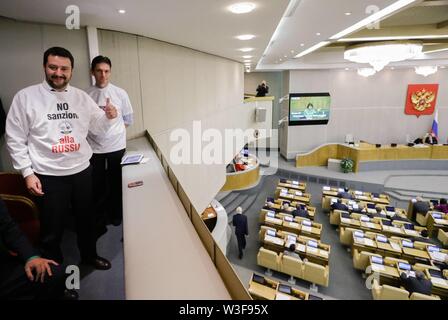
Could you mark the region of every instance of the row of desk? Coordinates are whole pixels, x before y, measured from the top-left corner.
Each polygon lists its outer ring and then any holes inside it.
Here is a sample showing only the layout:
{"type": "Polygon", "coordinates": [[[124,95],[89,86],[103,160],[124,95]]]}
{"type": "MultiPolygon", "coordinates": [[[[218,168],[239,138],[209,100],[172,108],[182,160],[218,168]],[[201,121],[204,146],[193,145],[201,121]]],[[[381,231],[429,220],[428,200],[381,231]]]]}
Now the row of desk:
{"type": "Polygon", "coordinates": [[[269,226],[292,233],[298,235],[303,235],[311,237],[316,239],[320,239],[322,231],[322,224],[317,223],[310,220],[310,219],[298,217],[292,217],[292,215],[284,213],[276,213],[273,211],[262,209],[260,212],[259,220],[261,224],[269,226]]]}
{"type": "Polygon", "coordinates": [[[410,264],[407,260],[401,259],[395,259],[386,257],[376,256],[377,260],[374,256],[371,256],[369,265],[371,270],[379,275],[380,279],[380,283],[392,285],[397,287],[401,286],[400,275],[403,272],[408,272],[410,276],[415,277],[415,271],[419,270],[425,273],[426,278],[430,280],[432,284],[432,293],[444,299],[448,298],[448,276],[447,272],[443,273],[439,272],[434,266],[417,263],[418,264],[410,264]]]}
{"type": "Polygon", "coordinates": [[[259,239],[265,248],[279,253],[283,252],[289,248],[289,247],[293,242],[296,246],[296,251],[302,258],[306,258],[310,261],[325,266],[329,265],[329,261],[331,249],[331,246],[313,238],[301,235],[298,236],[295,234],[273,228],[272,227],[262,226],[259,232],[259,239]]]}
{"type": "Polygon", "coordinates": [[[289,285],[283,284],[278,281],[255,274],[253,274],[250,281],[248,290],[251,295],[254,299],[265,300],[324,300],[319,297],[300,290],[289,285]]]}
{"type": "MultiPolygon", "coordinates": [[[[372,203],[384,205],[390,205],[390,199],[389,195],[366,192],[351,189],[348,191],[352,196],[354,200],[363,201],[368,203],[372,203]]],[[[322,203],[325,204],[325,196],[333,197],[337,197],[338,193],[344,191],[344,188],[339,188],[324,186],[322,189],[323,198],[322,203]]]]}

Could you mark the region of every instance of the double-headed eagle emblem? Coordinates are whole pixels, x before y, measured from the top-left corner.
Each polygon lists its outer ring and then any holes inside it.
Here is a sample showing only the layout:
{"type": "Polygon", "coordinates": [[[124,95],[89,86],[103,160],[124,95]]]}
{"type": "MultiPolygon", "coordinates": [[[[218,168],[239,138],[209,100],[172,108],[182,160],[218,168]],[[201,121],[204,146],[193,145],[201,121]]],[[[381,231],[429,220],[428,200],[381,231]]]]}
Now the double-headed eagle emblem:
{"type": "Polygon", "coordinates": [[[425,110],[426,109],[431,107],[431,103],[434,101],[436,96],[434,92],[428,91],[425,88],[421,90],[413,93],[411,97],[411,99],[414,109],[421,112],[425,110]]]}

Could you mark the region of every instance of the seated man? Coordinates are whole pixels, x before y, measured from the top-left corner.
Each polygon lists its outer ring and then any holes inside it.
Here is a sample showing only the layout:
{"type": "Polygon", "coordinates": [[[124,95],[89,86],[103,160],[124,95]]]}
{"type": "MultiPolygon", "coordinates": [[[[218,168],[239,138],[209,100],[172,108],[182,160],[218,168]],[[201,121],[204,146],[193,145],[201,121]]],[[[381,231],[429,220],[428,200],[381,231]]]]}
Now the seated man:
{"type": "Polygon", "coordinates": [[[434,209],[441,212],[446,213],[448,213],[448,208],[447,199],[443,198],[440,199],[440,204],[436,206],[435,207],[434,209]]]}
{"type": "Polygon", "coordinates": [[[343,199],[339,198],[338,197],[337,202],[333,203],[331,206],[332,209],[335,210],[348,211],[348,207],[344,204],[343,205],[342,200],[343,199]]]}
{"type": "Polygon", "coordinates": [[[430,132],[432,133],[427,133],[423,138],[425,144],[428,144],[433,145],[438,144],[438,142],[437,138],[434,133],[430,132]]]}
{"type": "Polygon", "coordinates": [[[429,295],[431,295],[432,287],[432,283],[430,280],[426,279],[424,273],[421,271],[417,270],[416,272],[415,270],[415,277],[409,276],[405,272],[401,273],[400,278],[401,285],[411,294],[415,292],[422,294],[429,295]]]}
{"type": "Polygon", "coordinates": [[[421,214],[426,215],[430,208],[429,204],[427,201],[423,201],[423,198],[419,196],[417,198],[416,196],[416,201],[413,205],[413,219],[415,219],[417,214],[421,214]]]}
{"type": "Polygon", "coordinates": [[[302,260],[299,254],[295,252],[296,248],[296,245],[293,243],[291,243],[287,251],[286,249],[284,252],[284,255],[290,256],[295,258],[299,260],[302,260]]]}
{"type": "Polygon", "coordinates": [[[373,216],[371,217],[385,217],[386,215],[386,213],[384,212],[382,208],[377,206],[376,208],[375,206],[376,213],[371,215],[373,216]]]}
{"type": "Polygon", "coordinates": [[[427,230],[425,229],[423,229],[420,233],[421,237],[417,237],[416,236],[415,241],[427,243],[433,244],[433,241],[427,236],[429,235],[427,230]]]}
{"type": "Polygon", "coordinates": [[[0,300],[7,299],[77,299],[77,293],[72,290],[65,290],[65,282],[66,276],[63,267],[58,265],[55,261],[41,258],[38,251],[34,249],[26,237],[9,215],[4,201],[0,198],[0,300]],[[10,250],[18,255],[11,255],[10,250]]]}
{"type": "Polygon", "coordinates": [[[307,209],[306,206],[297,205],[297,209],[295,209],[292,213],[292,214],[294,217],[298,217],[309,218],[309,214],[307,209]]]}
{"type": "Polygon", "coordinates": [[[339,192],[337,195],[337,197],[342,198],[348,199],[352,200],[354,198],[352,194],[350,193],[349,192],[349,188],[345,187],[343,192],[339,192]]]}
{"type": "Polygon", "coordinates": [[[268,202],[264,205],[263,209],[272,211],[279,212],[280,210],[274,207],[274,203],[269,201],[270,202],[268,202]]]}

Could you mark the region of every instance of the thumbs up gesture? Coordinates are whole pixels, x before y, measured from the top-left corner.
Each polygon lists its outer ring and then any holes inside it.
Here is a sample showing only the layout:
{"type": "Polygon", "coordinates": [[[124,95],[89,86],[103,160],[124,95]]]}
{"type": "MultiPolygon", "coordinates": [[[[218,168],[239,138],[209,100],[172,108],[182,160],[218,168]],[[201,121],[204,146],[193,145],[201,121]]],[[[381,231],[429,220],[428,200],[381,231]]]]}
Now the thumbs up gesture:
{"type": "Polygon", "coordinates": [[[113,119],[117,117],[117,109],[111,104],[110,99],[111,98],[107,98],[106,101],[106,105],[104,109],[105,112],[108,119],[113,119]]]}

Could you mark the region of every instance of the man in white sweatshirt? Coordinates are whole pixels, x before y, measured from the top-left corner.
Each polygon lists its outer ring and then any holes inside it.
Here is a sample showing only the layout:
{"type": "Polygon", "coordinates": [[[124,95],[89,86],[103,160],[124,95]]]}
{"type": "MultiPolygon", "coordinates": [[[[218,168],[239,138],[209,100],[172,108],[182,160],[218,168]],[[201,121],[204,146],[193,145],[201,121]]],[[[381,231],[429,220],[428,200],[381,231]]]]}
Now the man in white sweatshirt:
{"type": "Polygon", "coordinates": [[[95,210],[97,217],[98,236],[107,231],[106,224],[110,223],[116,226],[121,225],[123,208],[122,199],[122,173],[121,160],[125,152],[126,144],[126,127],[132,124],[133,120],[133,109],[128,95],[126,91],[110,83],[111,70],[112,64],[109,58],[101,55],[93,59],[91,65],[91,72],[95,79],[95,85],[88,88],[86,91],[90,96],[101,108],[110,103],[116,108],[118,113],[117,120],[109,129],[105,134],[89,132],[88,141],[93,151],[93,155],[91,161],[93,172],[93,194],[95,210]]]}
{"type": "Polygon", "coordinates": [[[58,47],[54,47],[47,50],[44,54],[43,64],[46,78],[42,83],[25,88],[15,95],[7,117],[6,128],[7,145],[15,170],[21,170],[29,192],[38,197],[40,212],[40,248],[44,257],[61,263],[63,259],[60,243],[63,235],[66,216],[71,212],[75,217],[78,246],[81,256],[81,263],[91,265],[98,269],[105,270],[111,267],[110,262],[97,255],[94,228],[94,217],[92,209],[92,182],[90,160],[92,151],[87,141],[88,131],[105,132],[116,121],[117,111],[113,106],[107,105],[104,111],[98,108],[95,102],[83,91],[69,85],[74,65],[74,58],[68,50],[58,47]]]}

